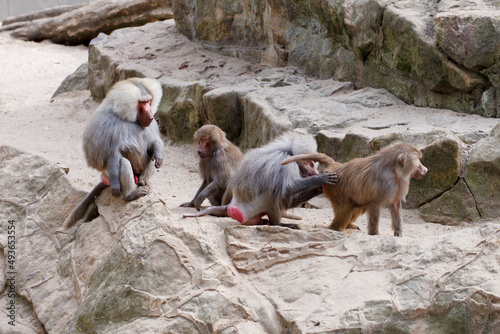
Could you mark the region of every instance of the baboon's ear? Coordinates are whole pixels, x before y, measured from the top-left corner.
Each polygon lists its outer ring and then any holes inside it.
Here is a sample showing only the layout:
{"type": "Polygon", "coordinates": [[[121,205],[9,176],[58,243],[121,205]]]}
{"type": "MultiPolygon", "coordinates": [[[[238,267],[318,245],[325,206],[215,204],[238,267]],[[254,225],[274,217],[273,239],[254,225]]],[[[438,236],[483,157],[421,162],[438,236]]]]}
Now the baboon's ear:
{"type": "Polygon", "coordinates": [[[404,165],[404,156],[405,155],[401,154],[398,156],[398,160],[400,164],[400,165],[404,165]]]}

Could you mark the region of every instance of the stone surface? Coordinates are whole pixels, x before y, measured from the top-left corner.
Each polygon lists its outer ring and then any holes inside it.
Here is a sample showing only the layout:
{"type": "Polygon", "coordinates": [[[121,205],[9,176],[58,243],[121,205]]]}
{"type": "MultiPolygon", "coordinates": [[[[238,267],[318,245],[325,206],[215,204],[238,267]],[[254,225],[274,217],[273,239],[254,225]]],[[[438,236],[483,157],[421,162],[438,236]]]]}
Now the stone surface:
{"type": "Polygon", "coordinates": [[[416,332],[434,333],[485,332],[494,331],[494,326],[498,325],[498,310],[488,311],[489,307],[497,303],[499,286],[495,279],[498,269],[498,228],[473,231],[468,229],[453,234],[438,236],[417,242],[402,238],[371,238],[365,235],[348,236],[327,230],[299,231],[269,231],[237,227],[225,230],[229,254],[236,268],[266,296],[276,307],[278,313],[290,327],[291,332],[297,333],[358,332],[416,332]],[[473,272],[480,273],[481,278],[475,281],[476,287],[464,282],[473,277],[473,272]],[[486,312],[475,319],[464,316],[470,311],[475,312],[480,310],[486,312]],[[495,254],[490,262],[481,254],[487,249],[495,254]],[[477,241],[486,239],[486,244],[480,246],[477,241]]]}
{"type": "Polygon", "coordinates": [[[427,221],[445,224],[460,224],[464,222],[472,222],[477,220],[481,217],[475,200],[467,184],[462,177],[450,190],[441,194],[429,203],[419,208],[419,211],[422,217],[427,221]]]}
{"type": "Polygon", "coordinates": [[[499,146],[500,140],[500,126],[497,125],[488,137],[481,140],[474,146],[465,177],[467,183],[476,200],[477,205],[482,217],[489,218],[494,218],[500,216],[500,208],[498,199],[500,195],[500,179],[497,174],[500,173],[500,150],[499,146]]]}
{"type": "MultiPolygon", "coordinates": [[[[11,329],[3,319],[0,330],[7,333],[200,333],[298,333],[359,332],[494,333],[499,324],[500,287],[497,280],[500,267],[500,231],[498,223],[483,224],[423,238],[395,238],[391,236],[369,236],[363,233],[348,234],[321,228],[295,230],[279,227],[245,227],[223,217],[211,222],[184,219],[154,192],[136,201],[127,203],[113,197],[107,188],[96,200],[100,215],[88,223],[81,222],[67,230],[60,228],[61,222],[82,194],[71,187],[62,169],[40,158],[2,145],[0,149],[0,182],[4,190],[0,195],[0,221],[12,221],[15,228],[15,280],[17,315],[15,328],[11,329]]],[[[0,224],[0,260],[7,264],[9,223],[0,224]]],[[[10,302],[5,279],[0,286],[2,304],[10,302]]]]}
{"type": "Polygon", "coordinates": [[[70,75],[62,82],[58,88],[54,93],[51,98],[52,99],[60,94],[68,92],[77,91],[85,91],[89,89],[89,80],[88,67],[88,63],[84,63],[76,69],[74,73],[70,75]]]}
{"type": "Polygon", "coordinates": [[[257,61],[274,66],[296,65],[310,75],[355,83],[356,87],[374,87],[385,88],[406,102],[420,106],[445,108],[497,118],[500,110],[496,101],[494,111],[481,104],[482,95],[493,85],[495,92],[499,89],[497,65],[500,54],[498,46],[499,33],[498,4],[493,1],[476,0],[460,2],[449,0],[436,1],[340,0],[326,1],[322,0],[282,1],[255,0],[223,1],[173,0],[173,11],[179,31],[193,40],[202,41],[208,46],[226,54],[234,54],[235,46],[254,50],[240,53],[244,57],[252,57],[257,61]]]}

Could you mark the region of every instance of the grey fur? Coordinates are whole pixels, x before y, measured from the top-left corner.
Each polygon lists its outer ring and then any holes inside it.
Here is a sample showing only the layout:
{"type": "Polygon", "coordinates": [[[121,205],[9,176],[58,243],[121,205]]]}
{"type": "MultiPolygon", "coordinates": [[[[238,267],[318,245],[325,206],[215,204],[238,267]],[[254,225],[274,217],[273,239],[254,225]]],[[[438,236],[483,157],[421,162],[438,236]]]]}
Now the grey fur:
{"type": "Polygon", "coordinates": [[[235,176],[230,183],[230,188],[238,188],[238,193],[245,194],[258,194],[262,192],[266,189],[271,189],[273,196],[279,198],[288,197],[287,191],[293,190],[291,186],[292,180],[298,182],[302,181],[297,163],[286,166],[281,166],[281,161],[290,156],[299,154],[316,152],[317,145],[313,137],[304,135],[288,133],[279,137],[263,147],[250,150],[245,156],[241,165],[235,172],[235,176]]]}
{"type": "Polygon", "coordinates": [[[229,211],[236,208],[242,212],[246,220],[240,222],[246,225],[250,225],[263,223],[260,217],[266,213],[268,217],[268,224],[284,226],[292,228],[299,228],[294,224],[284,224],[280,222],[285,210],[297,206],[322,192],[321,184],[334,184],[337,180],[336,173],[327,173],[309,176],[302,175],[298,163],[283,166],[281,162],[292,155],[316,152],[316,143],[313,137],[289,132],[263,147],[251,150],[246,154],[231,178],[222,202],[225,205],[209,207],[196,214],[184,214],[183,217],[200,217],[208,214],[219,216],[231,215],[229,211]]]}
{"type": "MultiPolygon", "coordinates": [[[[100,105],[89,122],[83,134],[83,148],[88,165],[102,172],[109,177],[112,194],[117,197],[122,194],[125,201],[134,200],[145,195],[150,191],[147,182],[153,171],[161,166],[163,158],[163,142],[160,136],[158,125],[154,119],[148,127],[143,127],[137,123],[137,101],[146,100],[153,96],[153,102],[151,107],[152,113],[156,113],[162,95],[161,84],[153,79],[141,78],[132,78],[115,84],[100,105]],[[134,174],[138,176],[139,186],[134,183],[134,174]]],[[[68,227],[74,224],[85,210],[88,204],[77,206],[62,225],[68,227]]],[[[98,196],[95,192],[96,187],[89,195],[98,196]]],[[[88,195],[81,203],[89,202],[88,195]]],[[[105,189],[101,185],[100,190],[105,189]]]]}
{"type": "Polygon", "coordinates": [[[325,183],[333,183],[337,180],[335,174],[325,174],[303,177],[300,172],[298,164],[281,165],[281,161],[292,155],[316,152],[317,144],[312,136],[291,133],[287,133],[261,148],[254,149],[248,152],[230,180],[223,204],[229,203],[228,197],[233,196],[229,204],[236,204],[244,210],[248,217],[255,217],[262,213],[267,213],[270,225],[283,225],[297,228],[294,224],[281,224],[281,218],[285,210],[296,206],[321,193],[321,185],[325,183]]]}

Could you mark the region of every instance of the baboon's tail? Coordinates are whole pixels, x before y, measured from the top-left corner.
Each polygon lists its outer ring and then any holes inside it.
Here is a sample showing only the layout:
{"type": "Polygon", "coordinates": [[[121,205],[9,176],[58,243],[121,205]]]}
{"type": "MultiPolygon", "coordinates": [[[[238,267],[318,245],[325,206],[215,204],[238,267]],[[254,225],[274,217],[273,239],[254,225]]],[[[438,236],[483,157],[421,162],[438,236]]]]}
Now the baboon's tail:
{"type": "Polygon", "coordinates": [[[335,163],[335,162],[332,158],[325,154],[321,153],[309,153],[305,154],[300,154],[291,156],[285,159],[281,162],[282,166],[293,162],[297,162],[306,160],[318,162],[325,165],[330,165],[335,163]]]}
{"type": "Polygon", "coordinates": [[[62,225],[64,228],[68,228],[75,224],[79,220],[86,210],[90,203],[108,186],[102,181],[96,185],[78,205],[74,209],[71,213],[65,220],[62,225]]]}
{"type": "Polygon", "coordinates": [[[228,217],[227,210],[228,206],[229,208],[229,203],[228,205],[214,206],[212,206],[208,207],[201,211],[193,214],[183,214],[183,218],[192,217],[201,217],[207,215],[209,215],[221,217],[228,217]]]}

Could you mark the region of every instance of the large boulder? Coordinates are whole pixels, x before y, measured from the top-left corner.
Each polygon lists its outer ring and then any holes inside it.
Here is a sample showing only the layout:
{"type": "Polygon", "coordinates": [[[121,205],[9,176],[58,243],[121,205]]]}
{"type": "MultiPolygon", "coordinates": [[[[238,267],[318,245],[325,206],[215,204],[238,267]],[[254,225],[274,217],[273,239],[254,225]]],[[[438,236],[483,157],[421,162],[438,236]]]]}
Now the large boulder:
{"type": "MultiPolygon", "coordinates": [[[[174,140],[180,142],[191,141],[195,130],[205,123],[217,121],[211,115],[215,114],[222,119],[221,112],[210,109],[210,97],[204,98],[205,93],[219,87],[229,87],[255,76],[263,66],[226,56],[221,56],[189,41],[186,37],[177,32],[173,20],[149,24],[139,28],[127,28],[114,31],[110,36],[102,34],[91,42],[89,48],[89,83],[92,96],[97,100],[103,99],[107,92],[115,82],[130,77],[152,77],[160,80],[164,88],[163,100],[158,113],[161,131],[174,140]],[[203,105],[206,100],[207,106],[203,105]]],[[[226,120],[227,128],[233,123],[226,120]]]]}
{"type": "MultiPolygon", "coordinates": [[[[496,42],[499,38],[498,6],[494,3],[480,0],[459,3],[449,0],[434,2],[400,0],[396,1],[378,0],[334,0],[286,1],[246,0],[238,2],[224,1],[173,0],[173,9],[176,23],[180,31],[191,39],[201,41],[222,53],[231,54],[235,47],[252,48],[255,60],[274,66],[292,65],[304,69],[307,74],[343,81],[351,81],[358,87],[378,87],[387,89],[406,102],[417,105],[445,108],[492,117],[500,117],[500,109],[496,92],[499,88],[497,65],[500,53],[496,42]]],[[[252,56],[247,51],[244,56],[252,56]]]]}
{"type": "Polygon", "coordinates": [[[341,233],[323,228],[296,230],[279,227],[245,227],[227,218],[215,218],[210,222],[182,219],[180,214],[168,209],[169,204],[154,192],[132,203],[113,198],[108,188],[96,199],[99,215],[87,223],[80,221],[70,229],[61,229],[61,223],[83,194],[71,186],[62,169],[40,158],[3,145],[0,149],[0,182],[3,190],[0,197],[0,245],[0,262],[5,264],[0,271],[0,298],[3,305],[15,305],[15,326],[8,325],[5,318],[0,328],[7,333],[100,333],[107,334],[148,332],[175,333],[246,333],[377,332],[410,332],[424,329],[428,333],[491,333],[500,326],[497,306],[500,302],[500,289],[497,276],[500,269],[499,224],[484,224],[435,236],[406,238],[341,233]]]}
{"type": "Polygon", "coordinates": [[[478,209],[481,216],[487,218],[495,218],[500,216],[500,207],[499,205],[500,191],[500,127],[498,124],[491,132],[490,136],[481,140],[474,146],[465,177],[468,186],[476,199],[478,209]]]}

